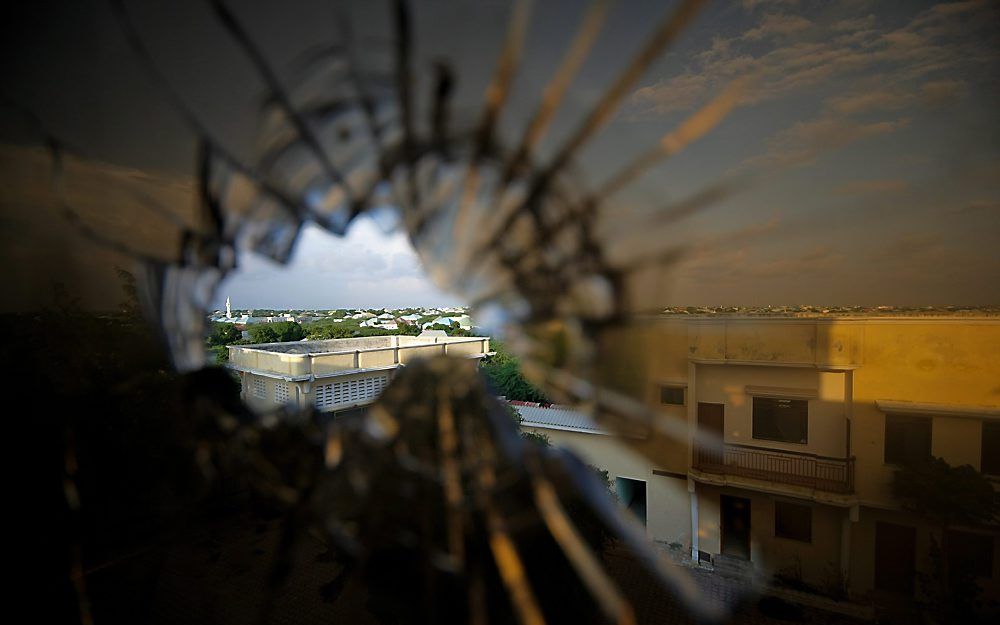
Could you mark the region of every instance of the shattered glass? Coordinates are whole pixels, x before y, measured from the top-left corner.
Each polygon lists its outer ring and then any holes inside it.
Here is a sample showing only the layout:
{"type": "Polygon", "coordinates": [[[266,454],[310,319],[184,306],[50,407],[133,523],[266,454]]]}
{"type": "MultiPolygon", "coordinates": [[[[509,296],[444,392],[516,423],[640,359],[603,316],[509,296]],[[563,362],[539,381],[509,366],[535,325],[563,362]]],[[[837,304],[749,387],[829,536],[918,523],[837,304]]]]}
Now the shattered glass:
{"type": "MultiPolygon", "coordinates": [[[[185,375],[174,389],[190,406],[170,440],[196,460],[182,484],[207,491],[226,491],[238,475],[273,516],[256,527],[278,524],[274,556],[248,619],[274,623],[295,612],[277,590],[295,578],[304,535],[322,545],[321,595],[328,604],[353,593],[367,597],[360,611],[382,623],[492,623],[722,621],[743,615],[740,599],[726,604],[704,597],[687,570],[671,564],[647,542],[644,529],[613,501],[589,468],[569,452],[536,448],[518,437],[516,425],[468,363],[437,358],[402,370],[369,413],[325,425],[316,413],[254,415],[237,402],[221,373],[205,370],[206,317],[219,286],[246,251],[286,264],[306,223],[343,237],[355,219],[368,215],[385,231],[404,230],[434,283],[461,297],[519,357],[527,377],[559,403],[577,406],[653,461],[688,439],[687,426],[648,406],[644,393],[643,317],[670,305],[669,282],[678,259],[768,232],[764,219],[693,237],[684,223],[782,175],[791,162],[713,173],[707,185],[658,188],[662,164],[719,128],[734,109],[755,98],[755,86],[779,80],[765,63],[734,73],[659,136],[631,138],[611,170],[590,163],[582,154],[634,98],[644,76],[686,38],[708,41],[712,32],[696,20],[705,2],[690,0],[644,9],[649,31],[601,70],[604,87],[597,93],[573,95],[574,82],[616,12],[635,9],[603,0],[566,5],[557,59],[543,78],[537,66],[518,84],[537,7],[527,0],[489,9],[489,19],[507,22],[469,56],[429,34],[431,22],[450,11],[439,3],[338,3],[279,22],[303,27],[302,41],[280,41],[263,27],[277,9],[210,0],[191,8],[197,23],[178,24],[167,4],[112,0],[107,8],[132,65],[159,104],[149,131],[182,134],[195,163],[192,176],[156,177],[111,162],[98,146],[78,146],[31,108],[5,96],[5,110],[26,139],[20,147],[5,146],[4,162],[42,180],[75,234],[134,262],[135,295],[164,343],[173,370],[185,375]],[[187,38],[209,48],[204,63],[232,69],[232,88],[219,103],[206,103],[199,90],[211,74],[180,61],[187,38]],[[627,581],[601,553],[611,541],[629,547],[639,580],[627,581]],[[671,607],[664,613],[643,613],[637,588],[656,587],[671,607]]],[[[87,587],[76,584],[76,621],[90,622],[87,587]]],[[[242,530],[205,529],[208,544],[222,544],[242,530]]],[[[212,609],[198,616],[158,613],[151,620],[215,620],[212,609]]],[[[173,555],[166,568],[185,571],[182,556],[173,555]]]]}

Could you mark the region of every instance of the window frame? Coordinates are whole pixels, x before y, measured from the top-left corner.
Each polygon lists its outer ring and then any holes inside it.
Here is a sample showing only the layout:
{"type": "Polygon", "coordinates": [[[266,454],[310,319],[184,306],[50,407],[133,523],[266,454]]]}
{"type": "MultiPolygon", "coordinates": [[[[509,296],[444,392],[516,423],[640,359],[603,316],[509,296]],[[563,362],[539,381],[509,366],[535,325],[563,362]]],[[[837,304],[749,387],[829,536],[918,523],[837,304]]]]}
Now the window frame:
{"type": "Polygon", "coordinates": [[[774,503],[774,537],[809,544],[813,543],[813,509],[811,505],[790,502],[786,501],[776,500],[774,503]],[[780,509],[788,510],[790,508],[804,510],[808,516],[807,524],[808,530],[805,538],[781,531],[779,520],[781,516],[780,509]]]}
{"type": "Polygon", "coordinates": [[[682,407],[687,405],[687,385],[683,384],[669,383],[663,383],[658,385],[659,397],[659,404],[665,406],[678,406],[682,407]],[[664,392],[665,390],[680,391],[681,395],[681,403],[664,401],[664,392]]]}
{"type": "Polygon", "coordinates": [[[760,395],[753,395],[751,398],[751,438],[754,440],[759,440],[799,445],[809,445],[809,399],[798,397],[768,396],[760,395]],[[790,440],[786,438],[780,438],[763,435],[759,431],[757,426],[758,420],[758,410],[757,405],[758,401],[777,402],[789,402],[791,403],[802,402],[805,406],[802,431],[803,437],[799,440],[790,440]]]}
{"type": "Polygon", "coordinates": [[[267,380],[260,376],[255,376],[252,381],[252,393],[254,398],[266,400],[267,398],[267,380]]]}
{"type": "MultiPolygon", "coordinates": [[[[933,418],[928,416],[893,413],[887,413],[885,417],[883,436],[883,462],[885,466],[896,467],[912,466],[923,460],[930,460],[932,456],[933,434],[933,418]],[[912,424],[921,424],[921,429],[926,429],[926,453],[921,454],[921,458],[889,458],[890,445],[889,444],[891,427],[895,432],[900,431],[900,426],[907,423],[912,424]]],[[[905,444],[905,440],[902,445],[905,454],[905,444]]]]}
{"type": "Polygon", "coordinates": [[[274,384],[274,395],[273,399],[274,403],[283,405],[291,403],[290,396],[290,390],[288,382],[280,381],[276,381],[274,384]]]}

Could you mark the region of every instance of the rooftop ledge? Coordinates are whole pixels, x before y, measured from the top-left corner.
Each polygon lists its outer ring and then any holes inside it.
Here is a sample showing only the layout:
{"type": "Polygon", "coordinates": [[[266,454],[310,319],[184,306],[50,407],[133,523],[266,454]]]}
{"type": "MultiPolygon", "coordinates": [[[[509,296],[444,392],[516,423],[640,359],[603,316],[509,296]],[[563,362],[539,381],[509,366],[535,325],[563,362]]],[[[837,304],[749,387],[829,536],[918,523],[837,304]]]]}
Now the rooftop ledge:
{"type": "Polygon", "coordinates": [[[253,344],[245,345],[229,345],[230,349],[245,351],[257,351],[295,355],[324,355],[383,350],[392,348],[419,347],[445,343],[449,344],[466,343],[488,340],[490,337],[424,337],[404,335],[387,335],[381,336],[303,341],[253,344]]]}
{"type": "Polygon", "coordinates": [[[690,363],[702,365],[728,365],[751,366],[767,366],[817,369],[823,371],[849,371],[858,369],[863,365],[855,363],[827,363],[803,362],[780,360],[750,360],[740,359],[700,357],[688,357],[690,363]]]}
{"type": "Polygon", "coordinates": [[[418,359],[444,355],[476,359],[482,358],[489,354],[489,337],[417,337],[402,335],[386,336],[229,346],[229,368],[247,373],[289,380],[308,380],[369,371],[390,369],[406,365],[418,359]]]}
{"type": "Polygon", "coordinates": [[[875,403],[879,410],[885,413],[949,417],[1000,419],[1000,406],[983,406],[935,403],[926,403],[898,400],[876,399],[875,403]]]}

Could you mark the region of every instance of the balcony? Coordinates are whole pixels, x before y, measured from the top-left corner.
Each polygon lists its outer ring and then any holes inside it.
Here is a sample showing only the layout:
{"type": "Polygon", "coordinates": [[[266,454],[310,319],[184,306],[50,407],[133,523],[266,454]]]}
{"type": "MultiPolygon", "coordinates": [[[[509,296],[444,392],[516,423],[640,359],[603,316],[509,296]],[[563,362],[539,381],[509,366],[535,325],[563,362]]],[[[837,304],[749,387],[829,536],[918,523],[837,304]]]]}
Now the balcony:
{"type": "Polygon", "coordinates": [[[854,458],[833,458],[804,453],[774,450],[735,444],[727,444],[715,447],[700,446],[695,449],[695,469],[707,473],[744,477],[815,489],[828,492],[846,494],[854,491],[854,458]]]}

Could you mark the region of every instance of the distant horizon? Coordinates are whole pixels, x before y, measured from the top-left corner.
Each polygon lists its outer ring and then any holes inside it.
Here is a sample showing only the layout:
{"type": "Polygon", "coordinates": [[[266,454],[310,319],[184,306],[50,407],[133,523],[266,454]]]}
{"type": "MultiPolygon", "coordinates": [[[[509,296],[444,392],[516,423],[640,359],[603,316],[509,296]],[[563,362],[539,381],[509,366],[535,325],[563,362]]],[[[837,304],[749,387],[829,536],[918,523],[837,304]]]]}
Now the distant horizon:
{"type": "MultiPolygon", "coordinates": [[[[702,309],[743,309],[750,310],[777,309],[827,309],[831,311],[835,309],[859,309],[872,310],[882,308],[890,310],[946,310],[950,309],[967,310],[995,310],[1000,312],[1000,304],[963,304],[929,305],[845,304],[826,305],[812,304],[773,304],[757,305],[737,304],[715,305],[671,305],[662,307],[659,311],[664,312],[679,309],[693,308],[702,309]]],[[[232,306],[233,311],[267,310],[282,311],[311,311],[382,310],[462,308],[469,308],[468,304],[433,304],[427,305],[378,306],[299,307],[295,306],[232,306]]],[[[224,305],[220,308],[213,308],[210,312],[226,310],[224,305]]]]}

